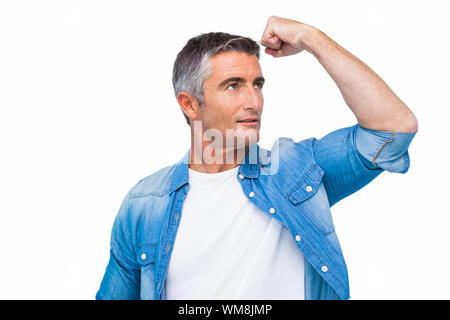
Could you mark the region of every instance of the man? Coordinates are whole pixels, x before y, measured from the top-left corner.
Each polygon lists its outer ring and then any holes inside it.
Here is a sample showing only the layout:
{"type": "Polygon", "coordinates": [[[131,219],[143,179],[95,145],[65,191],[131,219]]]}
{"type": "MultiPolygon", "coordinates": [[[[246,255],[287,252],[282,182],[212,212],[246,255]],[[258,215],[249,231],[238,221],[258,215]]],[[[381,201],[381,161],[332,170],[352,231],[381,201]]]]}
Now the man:
{"type": "Polygon", "coordinates": [[[259,63],[259,45],[250,39],[223,33],[207,33],[189,40],[176,59],[173,72],[173,82],[176,98],[191,129],[191,148],[177,164],[164,168],[140,181],[130,190],[122,204],[112,230],[110,260],[96,299],[349,299],[347,270],[329,210],[335,203],[360,189],[384,171],[404,173],[409,169],[408,147],[418,129],[417,120],[411,111],[371,69],[316,28],[296,21],[273,16],[268,19],[261,41],[267,54],[277,57],[292,55],[305,50],[315,56],[337,84],[347,104],[356,117],[359,124],[331,132],[319,140],[312,138],[296,142],[287,138],[279,138],[270,151],[257,146],[262,115],[264,78],[259,63]]]}

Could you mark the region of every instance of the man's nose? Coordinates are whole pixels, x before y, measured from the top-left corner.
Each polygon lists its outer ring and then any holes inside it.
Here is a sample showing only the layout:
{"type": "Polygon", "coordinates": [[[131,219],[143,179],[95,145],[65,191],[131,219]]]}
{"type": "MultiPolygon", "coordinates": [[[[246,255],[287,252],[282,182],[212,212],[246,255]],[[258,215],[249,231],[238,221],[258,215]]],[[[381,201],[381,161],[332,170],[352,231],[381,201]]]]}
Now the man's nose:
{"type": "Polygon", "coordinates": [[[262,108],[263,102],[263,97],[261,92],[260,89],[252,88],[251,88],[247,91],[246,98],[244,105],[244,109],[253,109],[258,110],[262,108]]]}

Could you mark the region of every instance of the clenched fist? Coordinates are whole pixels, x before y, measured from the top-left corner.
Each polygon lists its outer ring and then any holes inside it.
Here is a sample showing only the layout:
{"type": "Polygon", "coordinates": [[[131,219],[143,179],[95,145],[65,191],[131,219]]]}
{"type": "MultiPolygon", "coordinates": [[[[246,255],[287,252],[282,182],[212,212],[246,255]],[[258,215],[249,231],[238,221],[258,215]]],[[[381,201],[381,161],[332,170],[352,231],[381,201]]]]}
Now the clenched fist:
{"type": "Polygon", "coordinates": [[[269,17],[269,18],[261,39],[261,45],[266,47],[265,52],[275,57],[280,57],[287,56],[299,53],[306,48],[304,41],[307,36],[314,28],[306,24],[297,21],[274,16],[269,17]]]}

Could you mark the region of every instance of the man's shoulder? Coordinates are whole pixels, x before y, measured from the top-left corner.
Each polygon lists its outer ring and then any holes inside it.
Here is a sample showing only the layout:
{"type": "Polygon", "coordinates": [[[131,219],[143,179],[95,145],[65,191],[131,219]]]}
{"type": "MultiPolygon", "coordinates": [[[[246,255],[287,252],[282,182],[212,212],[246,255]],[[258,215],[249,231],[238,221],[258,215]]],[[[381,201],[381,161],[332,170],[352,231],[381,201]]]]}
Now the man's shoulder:
{"type": "Polygon", "coordinates": [[[315,138],[309,138],[295,141],[293,138],[283,137],[279,137],[275,141],[270,149],[260,148],[259,158],[261,165],[262,175],[285,178],[298,175],[316,165],[314,157],[313,148],[315,138]]]}
{"type": "Polygon", "coordinates": [[[169,192],[170,190],[170,179],[176,166],[175,164],[171,164],[173,165],[166,166],[147,176],[141,179],[131,188],[129,193],[131,198],[137,198],[149,196],[155,196],[160,197],[169,192]]]}
{"type": "Polygon", "coordinates": [[[277,140],[279,144],[283,146],[288,148],[291,147],[299,148],[306,152],[309,152],[312,148],[312,146],[316,138],[313,137],[307,138],[300,140],[294,140],[293,138],[287,137],[279,137],[277,140]]]}
{"type": "Polygon", "coordinates": [[[270,150],[268,153],[272,155],[278,155],[282,159],[288,160],[293,158],[297,158],[299,157],[305,159],[305,157],[313,157],[313,148],[314,144],[317,139],[312,137],[297,141],[292,138],[286,137],[279,137],[273,144],[270,150]]]}

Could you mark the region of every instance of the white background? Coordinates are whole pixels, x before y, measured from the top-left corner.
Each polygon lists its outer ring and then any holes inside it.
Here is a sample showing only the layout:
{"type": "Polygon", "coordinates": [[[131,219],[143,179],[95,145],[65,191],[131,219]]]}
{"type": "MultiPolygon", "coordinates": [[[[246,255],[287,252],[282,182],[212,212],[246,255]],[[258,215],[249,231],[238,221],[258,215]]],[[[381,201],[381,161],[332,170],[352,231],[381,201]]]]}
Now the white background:
{"type": "MultiPolygon", "coordinates": [[[[259,41],[270,14],[292,19],[316,26],[371,67],[415,113],[419,121],[419,131],[410,147],[411,167],[407,174],[384,173],[363,189],[332,208],[336,228],[348,266],[352,299],[449,299],[450,275],[448,185],[449,133],[449,19],[445,1],[238,1],[0,1],[0,299],[93,299],[103,276],[109,255],[109,240],[112,224],[124,195],[138,180],[178,160],[189,148],[189,130],[174,97],[171,79],[173,61],[188,39],[201,33],[220,31],[248,36],[259,41]]],[[[280,136],[302,139],[322,136],[333,130],[356,124],[356,119],[346,105],[336,85],[314,57],[306,52],[277,60],[263,53],[260,61],[266,81],[261,146],[267,148],[280,136]]]]}

